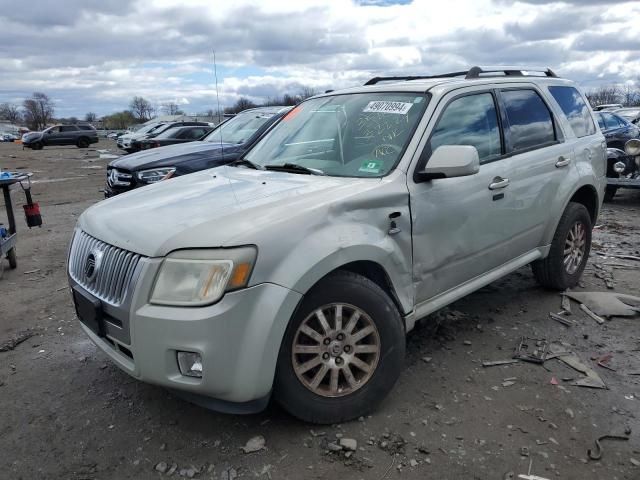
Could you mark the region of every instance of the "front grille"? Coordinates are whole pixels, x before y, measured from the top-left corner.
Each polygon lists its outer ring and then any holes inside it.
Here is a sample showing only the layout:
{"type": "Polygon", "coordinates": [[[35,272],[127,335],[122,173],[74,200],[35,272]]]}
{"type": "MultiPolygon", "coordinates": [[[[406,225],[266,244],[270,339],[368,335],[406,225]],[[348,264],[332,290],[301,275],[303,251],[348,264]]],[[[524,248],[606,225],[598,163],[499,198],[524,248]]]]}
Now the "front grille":
{"type": "Polygon", "coordinates": [[[69,274],[74,280],[89,292],[101,300],[116,306],[121,304],[133,279],[134,274],[142,256],[100,241],[82,231],[78,231],[74,237],[69,258],[69,274]]]}

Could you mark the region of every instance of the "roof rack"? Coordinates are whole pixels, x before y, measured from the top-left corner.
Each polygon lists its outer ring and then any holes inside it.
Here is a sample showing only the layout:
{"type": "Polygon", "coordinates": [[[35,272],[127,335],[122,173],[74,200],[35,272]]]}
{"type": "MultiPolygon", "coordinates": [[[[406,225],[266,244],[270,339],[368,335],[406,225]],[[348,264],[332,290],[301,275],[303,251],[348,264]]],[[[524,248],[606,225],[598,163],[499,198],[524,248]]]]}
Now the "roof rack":
{"type": "Polygon", "coordinates": [[[475,66],[466,71],[451,72],[437,75],[405,76],[375,77],[367,81],[364,85],[366,86],[388,81],[406,81],[428,79],[447,78],[464,76],[465,79],[474,79],[489,76],[529,76],[524,72],[541,72],[547,77],[551,77],[556,78],[557,76],[550,68],[542,67],[503,66],[475,66]],[[496,75],[482,75],[484,74],[498,74],[496,75]]]}

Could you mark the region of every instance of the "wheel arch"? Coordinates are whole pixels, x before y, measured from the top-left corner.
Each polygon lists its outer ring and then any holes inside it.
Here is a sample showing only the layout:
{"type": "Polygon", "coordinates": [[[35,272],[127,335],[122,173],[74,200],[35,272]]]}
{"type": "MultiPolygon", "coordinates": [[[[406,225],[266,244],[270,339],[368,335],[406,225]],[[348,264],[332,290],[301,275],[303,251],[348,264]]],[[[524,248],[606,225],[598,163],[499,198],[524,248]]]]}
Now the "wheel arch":
{"type": "Polygon", "coordinates": [[[567,199],[562,206],[562,208],[554,211],[552,221],[549,222],[544,238],[544,245],[550,245],[554,235],[558,227],[561,218],[568,205],[572,202],[583,204],[589,213],[591,220],[593,226],[598,218],[600,208],[602,201],[595,186],[590,183],[582,183],[574,188],[570,195],[567,195],[567,199]]]}

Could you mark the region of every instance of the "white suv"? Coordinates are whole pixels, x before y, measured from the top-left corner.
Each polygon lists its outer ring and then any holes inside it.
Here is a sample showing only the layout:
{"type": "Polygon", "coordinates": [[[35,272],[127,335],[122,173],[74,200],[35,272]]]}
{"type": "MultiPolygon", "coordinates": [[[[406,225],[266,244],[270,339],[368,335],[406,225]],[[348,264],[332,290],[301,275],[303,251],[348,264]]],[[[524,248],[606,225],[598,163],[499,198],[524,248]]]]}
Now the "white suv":
{"type": "Polygon", "coordinates": [[[376,78],[361,87],[316,96],[295,107],[243,157],[228,165],[173,179],[106,200],[88,209],[79,219],[69,254],[69,276],[79,319],[88,336],[121,368],[136,378],[169,388],[194,401],[220,410],[250,412],[263,408],[272,395],[293,415],[312,422],[339,422],[366,414],[384,399],[403,369],[406,334],[420,318],[529,263],[540,284],[559,290],[577,285],[589,255],[592,227],[599,213],[605,186],[605,143],[585,99],[573,83],[546,70],[512,67],[476,68],[434,77],[376,78]]]}

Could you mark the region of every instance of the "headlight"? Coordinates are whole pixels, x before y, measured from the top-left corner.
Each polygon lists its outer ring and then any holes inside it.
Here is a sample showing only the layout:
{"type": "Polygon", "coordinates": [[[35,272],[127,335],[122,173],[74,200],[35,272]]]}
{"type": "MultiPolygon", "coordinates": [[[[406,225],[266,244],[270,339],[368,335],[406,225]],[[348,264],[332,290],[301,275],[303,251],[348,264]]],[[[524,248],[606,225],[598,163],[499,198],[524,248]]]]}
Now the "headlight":
{"type": "Polygon", "coordinates": [[[145,183],[154,183],[171,178],[176,170],[174,167],[169,167],[165,168],[161,168],[145,170],[141,171],[137,173],[137,178],[141,181],[145,183]]]}
{"type": "Polygon", "coordinates": [[[255,247],[243,247],[241,248],[206,250],[182,250],[171,253],[164,260],[157,275],[151,296],[150,303],[154,304],[178,306],[201,306],[213,304],[219,300],[226,292],[245,287],[248,283],[255,261],[257,253],[255,247]]]}

